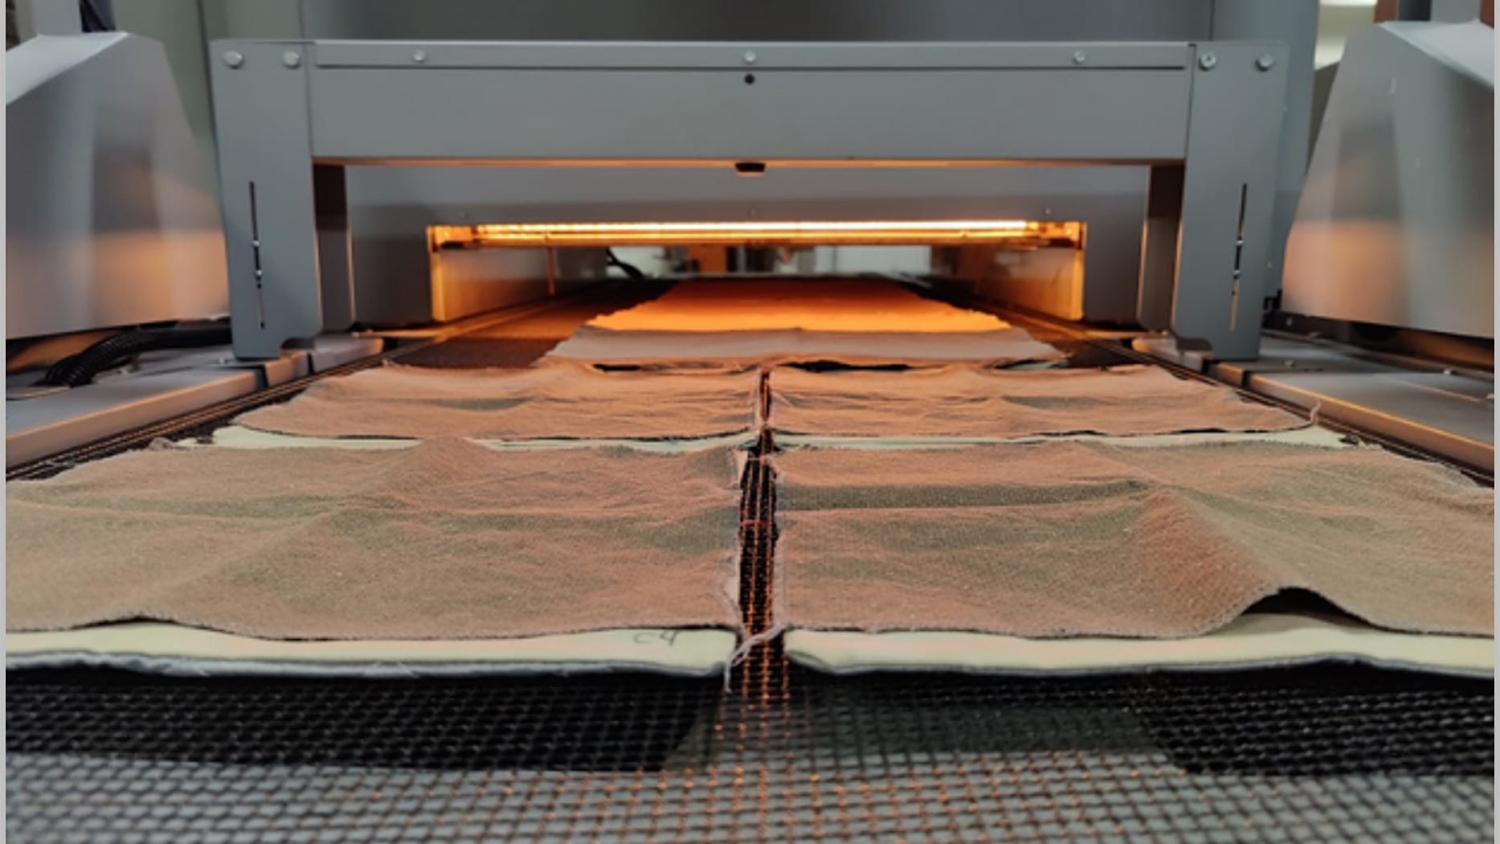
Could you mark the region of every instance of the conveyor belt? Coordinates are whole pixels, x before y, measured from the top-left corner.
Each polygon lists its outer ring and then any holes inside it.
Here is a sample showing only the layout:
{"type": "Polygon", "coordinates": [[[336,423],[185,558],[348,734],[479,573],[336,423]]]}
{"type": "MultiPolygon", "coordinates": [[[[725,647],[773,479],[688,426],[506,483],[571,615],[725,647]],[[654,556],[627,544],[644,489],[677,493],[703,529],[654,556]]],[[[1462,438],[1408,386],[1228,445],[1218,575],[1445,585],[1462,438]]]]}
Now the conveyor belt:
{"type": "MultiPolygon", "coordinates": [[[[1491,684],[1350,667],[1085,679],[997,679],[944,675],[831,678],[789,666],[776,640],[754,647],[725,692],[718,683],[646,676],[420,681],[194,680],[99,671],[9,672],[7,694],[7,830],[11,840],[226,841],[540,840],[709,841],[823,840],[1000,841],[1479,841],[1493,838],[1493,693],[1491,684]]],[[[745,478],[742,586],[745,621],[753,633],[771,628],[774,491],[765,464],[751,460],[745,478]]]]}

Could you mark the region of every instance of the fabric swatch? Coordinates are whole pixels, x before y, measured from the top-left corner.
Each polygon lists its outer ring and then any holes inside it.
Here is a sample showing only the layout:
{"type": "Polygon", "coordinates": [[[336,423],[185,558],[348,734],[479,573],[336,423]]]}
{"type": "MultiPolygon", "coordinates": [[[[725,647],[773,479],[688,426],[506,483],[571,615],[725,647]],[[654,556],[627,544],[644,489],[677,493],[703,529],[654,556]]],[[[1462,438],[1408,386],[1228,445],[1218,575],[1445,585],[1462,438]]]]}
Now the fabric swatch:
{"type": "Polygon", "coordinates": [[[1009,328],[1010,324],[992,314],[961,308],[924,297],[907,286],[883,279],[760,278],[749,280],[685,280],[651,301],[591,319],[588,326],[613,331],[653,331],[703,333],[808,330],[833,333],[984,333],[1009,328]]]}
{"type": "Polygon", "coordinates": [[[760,374],[754,371],[703,373],[604,372],[575,363],[555,363],[530,369],[444,370],[389,366],[318,381],[289,402],[256,409],[236,419],[238,425],[262,431],[312,437],[341,437],[517,439],[697,438],[749,432],[759,423],[760,374]]]}
{"type": "Polygon", "coordinates": [[[1273,407],[1244,400],[1228,388],[1179,378],[1158,367],[1128,366],[1109,369],[1064,369],[1040,371],[998,371],[973,365],[902,371],[843,371],[813,372],[782,366],[770,372],[771,424],[776,432],[808,435],[886,437],[932,436],[1009,438],[1038,435],[1093,434],[1128,436],[1199,431],[1239,432],[1284,430],[1307,425],[1304,419],[1273,407]]]}
{"type": "Polygon", "coordinates": [[[874,279],[759,279],[743,281],[685,280],[652,301],[591,320],[550,353],[550,359],[567,359],[654,368],[737,365],[791,361],[830,361],[862,365],[976,361],[1004,364],[1062,359],[1063,353],[993,315],[954,306],[919,295],[908,286],[874,279]]]}
{"type": "Polygon", "coordinates": [[[738,630],[739,454],[723,449],[664,455],[620,448],[500,452],[463,440],[429,440],[406,450],[157,448],[92,462],[50,479],[7,484],[7,630],[57,630],[117,621],[161,621],[268,639],[459,639],[500,638],[619,628],[710,627],[738,630]]]}
{"type": "Polygon", "coordinates": [[[825,361],[865,366],[880,365],[920,366],[961,361],[974,361],[1003,366],[1061,361],[1065,356],[1054,347],[1037,341],[1020,328],[1005,328],[992,331],[948,334],[921,332],[838,332],[796,329],[765,331],[727,331],[715,333],[688,331],[619,331],[583,326],[542,360],[573,360],[652,369],[700,368],[713,369],[782,363],[825,361]]]}
{"type": "Polygon", "coordinates": [[[1088,441],[903,451],[795,449],[774,456],[778,490],[774,605],[777,624],[793,629],[971,631],[1029,637],[1100,636],[1161,638],[1194,636],[1223,627],[1259,599],[1293,587],[1309,590],[1371,624],[1397,630],[1491,636],[1493,632],[1493,494],[1448,469],[1370,448],[1329,449],[1261,442],[1128,449],[1088,441]]]}

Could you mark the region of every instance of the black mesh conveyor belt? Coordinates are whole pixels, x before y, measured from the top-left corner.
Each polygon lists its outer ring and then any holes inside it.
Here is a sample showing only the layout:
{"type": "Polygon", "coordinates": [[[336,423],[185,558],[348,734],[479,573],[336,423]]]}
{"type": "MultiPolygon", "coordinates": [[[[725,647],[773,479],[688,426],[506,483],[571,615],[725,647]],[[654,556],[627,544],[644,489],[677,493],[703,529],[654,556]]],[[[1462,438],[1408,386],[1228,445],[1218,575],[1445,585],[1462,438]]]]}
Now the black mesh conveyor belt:
{"type": "MultiPolygon", "coordinates": [[[[1350,667],[1085,679],[989,679],[951,675],[888,675],[854,679],[825,677],[787,665],[775,640],[755,648],[733,673],[732,685],[646,676],[419,681],[204,680],[96,671],[11,671],[7,689],[7,833],[11,841],[316,842],[351,841],[1057,841],[1477,841],[1493,839],[1493,694],[1491,684],[1350,667]]],[[[743,582],[745,620],[754,632],[769,629],[774,504],[766,466],[753,460],[745,476],[743,582]]]]}

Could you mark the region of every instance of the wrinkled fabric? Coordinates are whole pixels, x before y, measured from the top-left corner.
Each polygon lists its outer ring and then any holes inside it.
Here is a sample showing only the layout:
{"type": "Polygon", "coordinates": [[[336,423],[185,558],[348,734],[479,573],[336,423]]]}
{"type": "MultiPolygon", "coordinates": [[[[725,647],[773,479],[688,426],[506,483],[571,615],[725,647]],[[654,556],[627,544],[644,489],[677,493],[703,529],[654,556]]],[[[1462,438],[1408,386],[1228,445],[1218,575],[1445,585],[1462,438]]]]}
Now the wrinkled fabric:
{"type": "Polygon", "coordinates": [[[1034,371],[1000,371],[973,366],[951,366],[926,370],[809,372],[789,367],[774,368],[769,381],[771,400],[770,423],[776,432],[804,435],[881,437],[937,436],[1002,438],[1086,433],[1125,436],[1202,431],[1243,432],[1285,430],[1307,425],[1304,419],[1270,406],[1246,401],[1226,387],[1182,379],[1156,367],[1130,366],[1108,369],[1065,369],[1034,371]]]}
{"type": "Polygon", "coordinates": [[[498,440],[527,439],[656,439],[709,437],[751,431],[759,423],[760,377],[758,371],[669,373],[604,372],[585,365],[558,363],[531,369],[437,370],[409,367],[382,367],[319,381],[291,401],[256,409],[236,419],[237,424],[256,430],[313,437],[465,438],[498,440]]]}
{"type": "Polygon", "coordinates": [[[1398,630],[1476,635],[1493,635],[1493,493],[1446,469],[1370,448],[1325,449],[1268,442],[1144,448],[1061,442],[909,451],[793,450],[774,456],[778,482],[775,621],[793,627],[857,630],[962,630],[1031,637],[1092,635],[1161,638],[1195,636],[1221,627],[1263,597],[1291,588],[1309,589],[1370,624],[1398,630]]]}
{"type": "Polygon", "coordinates": [[[618,448],[499,452],[461,440],[432,440],[401,450],[279,449],[152,449],[89,463],[51,479],[7,484],[7,630],[57,630],[115,621],[154,620],[272,639],[454,639],[497,638],[632,627],[704,626],[737,629],[738,457],[726,448],[663,456],[618,448]]]}

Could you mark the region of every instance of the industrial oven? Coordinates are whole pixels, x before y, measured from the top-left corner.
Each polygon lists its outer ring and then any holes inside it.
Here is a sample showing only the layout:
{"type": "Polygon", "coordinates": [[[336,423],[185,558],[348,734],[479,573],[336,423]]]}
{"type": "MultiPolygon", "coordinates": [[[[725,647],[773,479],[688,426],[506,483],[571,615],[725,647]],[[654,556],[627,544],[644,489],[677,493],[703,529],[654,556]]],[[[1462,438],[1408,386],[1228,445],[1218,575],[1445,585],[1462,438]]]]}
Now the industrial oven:
{"type": "MultiPolygon", "coordinates": [[[[58,129],[34,122],[15,137],[39,160],[137,167],[100,196],[174,182],[173,214],[131,223],[163,234],[146,261],[179,291],[62,318],[29,278],[10,291],[27,299],[30,328],[9,323],[14,360],[89,331],[217,316],[213,345],[112,357],[80,385],[61,387],[17,364],[8,383],[9,479],[39,478],[153,441],[205,439],[242,411],[279,402],[326,378],[395,361],[458,369],[526,366],[592,315],[648,299],[680,279],[898,281],[942,301],[1003,316],[1087,367],[1140,363],[1245,391],[1350,435],[1437,460],[1488,484],[1493,465],[1492,328],[1393,317],[1385,333],[1351,322],[1350,297],[1314,283],[1329,257],[1318,232],[1339,227],[1338,168],[1372,166],[1354,140],[1373,83],[1414,63],[1409,44],[1449,57],[1414,82],[1472,109],[1474,76],[1447,59],[1473,56],[1484,26],[1439,34],[1418,23],[1379,26],[1331,102],[1307,182],[1314,3],[1155,3],[1128,22],[1100,4],[1066,3],[1033,19],[940,3],[942,26],[905,4],[871,4],[869,37],[840,37],[853,19],[736,23],[732,38],[702,22],[613,21],[641,38],[600,38],[558,11],[529,10],[515,35],[479,10],[475,41],[438,20],[342,38],[330,3],[303,7],[298,31],[200,44],[212,115],[218,212],[201,204],[207,180],[167,162],[192,157],[190,130],[175,112],[85,150],[47,143],[58,129]],[[216,270],[220,303],[187,278],[201,265],[216,270]],[[620,254],[663,254],[663,271],[644,273],[620,254]]],[[[740,492],[739,604],[746,638],[726,680],[628,674],[469,678],[201,678],[83,668],[8,672],[8,832],[19,840],[754,840],[1476,840],[1493,834],[1493,694],[1490,682],[1338,665],[1212,673],[989,677],[959,673],[829,676],[789,662],[775,624],[777,493],[768,434],[751,448],[740,492]]],[[[162,54],[140,36],[108,34],[68,53],[65,87],[35,80],[10,102],[38,113],[86,90],[98,105],[120,72],[172,86],[162,54]]],[[[81,248],[107,269],[119,254],[87,214],[62,238],[63,210],[9,231],[8,266],[37,274],[81,248]]],[[[1382,289],[1431,284],[1472,310],[1478,281],[1403,281],[1382,289]]],[[[111,268],[51,296],[104,301],[111,268]]],[[[1457,186],[1428,204],[1493,214],[1457,186]]]]}

